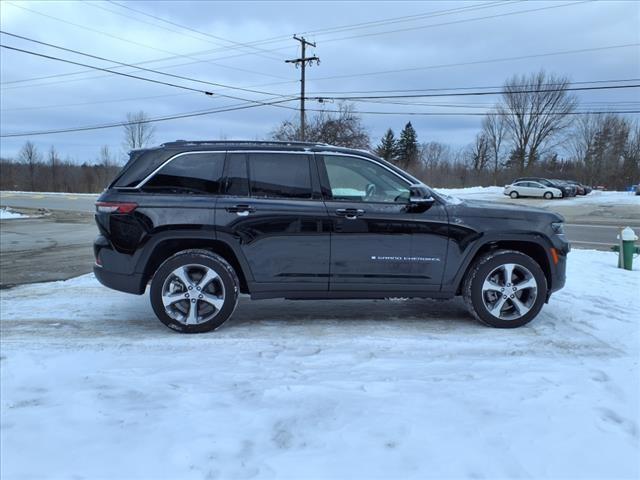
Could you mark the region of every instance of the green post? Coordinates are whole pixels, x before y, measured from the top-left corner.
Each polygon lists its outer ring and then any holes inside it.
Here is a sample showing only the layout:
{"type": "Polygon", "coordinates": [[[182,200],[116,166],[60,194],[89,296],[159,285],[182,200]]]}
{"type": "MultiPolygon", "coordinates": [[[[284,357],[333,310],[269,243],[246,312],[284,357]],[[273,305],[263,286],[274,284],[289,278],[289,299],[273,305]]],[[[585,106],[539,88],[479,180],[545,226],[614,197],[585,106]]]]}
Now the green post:
{"type": "Polygon", "coordinates": [[[637,250],[635,243],[638,238],[630,227],[626,227],[621,233],[618,238],[621,240],[621,246],[619,254],[619,267],[628,270],[632,270],[633,257],[637,250]]]}

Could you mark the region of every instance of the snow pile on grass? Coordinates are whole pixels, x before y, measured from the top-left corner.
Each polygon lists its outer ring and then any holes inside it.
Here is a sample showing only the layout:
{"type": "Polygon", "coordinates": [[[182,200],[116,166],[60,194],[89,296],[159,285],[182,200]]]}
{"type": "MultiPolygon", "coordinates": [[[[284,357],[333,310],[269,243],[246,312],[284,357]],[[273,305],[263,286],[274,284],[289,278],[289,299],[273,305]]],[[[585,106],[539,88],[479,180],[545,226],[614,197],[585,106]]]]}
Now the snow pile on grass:
{"type": "Polygon", "coordinates": [[[154,319],[147,298],[108,291],[88,275],[65,282],[33,285],[0,291],[2,354],[1,358],[1,477],[172,478],[424,478],[429,477],[638,478],[640,355],[640,271],[617,270],[615,254],[583,250],[570,253],[567,287],[553,296],[534,323],[516,330],[494,330],[475,323],[459,301],[343,301],[335,302],[241,301],[235,318],[217,332],[192,337],[171,332],[154,319]]]}
{"type": "MultiPolygon", "coordinates": [[[[609,191],[593,191],[585,196],[579,196],[559,199],[552,201],[527,197],[525,201],[535,201],[545,206],[564,205],[637,205],[640,207],[640,196],[636,196],[633,192],[609,191]]],[[[516,204],[522,203],[523,199],[511,199],[503,194],[504,187],[498,186],[491,186],[489,187],[473,187],[449,189],[445,188],[435,188],[436,191],[447,195],[469,200],[475,200],[504,201],[516,204]]]]}
{"type": "Polygon", "coordinates": [[[463,199],[491,200],[500,199],[506,196],[503,195],[504,187],[495,186],[485,187],[481,187],[456,188],[435,188],[436,192],[463,199]]]}
{"type": "Polygon", "coordinates": [[[0,208],[0,220],[14,219],[21,218],[28,218],[28,216],[19,213],[13,212],[5,208],[0,208]]]}

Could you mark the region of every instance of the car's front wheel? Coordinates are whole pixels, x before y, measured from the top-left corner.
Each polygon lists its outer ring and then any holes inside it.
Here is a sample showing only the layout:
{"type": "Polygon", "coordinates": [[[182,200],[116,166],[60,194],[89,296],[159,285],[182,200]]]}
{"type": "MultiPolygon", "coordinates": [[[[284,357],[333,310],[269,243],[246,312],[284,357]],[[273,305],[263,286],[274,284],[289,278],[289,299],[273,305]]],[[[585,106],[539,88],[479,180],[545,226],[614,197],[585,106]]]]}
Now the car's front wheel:
{"type": "Polygon", "coordinates": [[[551,192],[545,192],[544,194],[544,198],[548,200],[553,198],[553,193],[551,192]]]}
{"type": "Polygon", "coordinates": [[[185,250],[174,255],[165,261],[156,272],[151,283],[150,296],[152,307],[157,317],[169,328],[184,333],[199,333],[212,330],[223,324],[231,315],[236,308],[239,292],[239,283],[235,272],[229,263],[221,257],[205,250],[185,250]]]}
{"type": "Polygon", "coordinates": [[[472,314],[483,323],[497,328],[512,328],[524,325],[537,316],[545,301],[547,293],[547,285],[546,278],[539,264],[529,256],[521,252],[510,250],[496,250],[485,255],[475,262],[468,273],[463,286],[463,296],[472,314]]]}
{"type": "Polygon", "coordinates": [[[509,195],[512,199],[516,199],[520,196],[519,195],[517,191],[512,191],[509,195]]]}

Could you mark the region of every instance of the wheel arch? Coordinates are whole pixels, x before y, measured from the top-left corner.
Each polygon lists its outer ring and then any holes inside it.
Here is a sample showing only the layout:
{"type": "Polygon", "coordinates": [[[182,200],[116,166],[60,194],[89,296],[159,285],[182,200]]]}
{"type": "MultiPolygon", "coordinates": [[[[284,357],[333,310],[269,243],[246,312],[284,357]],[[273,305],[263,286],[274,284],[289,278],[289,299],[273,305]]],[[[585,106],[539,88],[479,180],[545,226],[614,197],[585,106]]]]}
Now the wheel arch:
{"type": "Polygon", "coordinates": [[[546,278],[549,291],[551,291],[553,279],[551,268],[551,262],[548,251],[550,249],[539,240],[505,239],[507,240],[495,240],[486,242],[479,247],[470,257],[465,266],[461,270],[456,278],[455,283],[456,294],[460,294],[465,279],[471,269],[477,260],[488,253],[497,250],[514,250],[526,254],[539,264],[546,278]]]}
{"type": "Polygon", "coordinates": [[[209,251],[222,257],[233,267],[239,280],[241,293],[250,293],[249,283],[250,279],[247,275],[248,270],[244,269],[239,257],[230,245],[220,240],[211,238],[204,238],[197,236],[168,237],[160,239],[148,246],[146,255],[140,260],[141,268],[143,275],[143,284],[147,284],[164,261],[173,255],[184,250],[200,249],[209,251]]]}

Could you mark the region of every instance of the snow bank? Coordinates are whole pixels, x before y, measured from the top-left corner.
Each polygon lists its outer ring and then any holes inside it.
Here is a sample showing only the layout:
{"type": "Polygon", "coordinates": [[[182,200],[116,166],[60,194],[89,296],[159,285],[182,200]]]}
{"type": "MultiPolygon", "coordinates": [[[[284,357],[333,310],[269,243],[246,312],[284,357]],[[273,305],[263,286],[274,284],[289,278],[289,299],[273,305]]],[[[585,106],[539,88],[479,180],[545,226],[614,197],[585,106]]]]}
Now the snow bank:
{"type": "Polygon", "coordinates": [[[552,201],[532,198],[520,199],[511,199],[503,194],[504,187],[498,186],[492,186],[488,187],[473,187],[452,189],[440,188],[434,188],[438,192],[463,199],[476,200],[503,201],[516,203],[529,202],[536,202],[546,206],[563,205],[638,205],[640,208],[640,196],[635,196],[633,192],[609,191],[593,191],[588,195],[559,199],[552,201]]]}
{"type": "Polygon", "coordinates": [[[495,186],[485,187],[481,187],[456,188],[435,188],[436,191],[450,196],[467,197],[481,196],[489,198],[497,196],[504,197],[503,193],[504,187],[495,186]]]}
{"type": "Polygon", "coordinates": [[[14,219],[21,218],[28,218],[28,216],[19,213],[13,212],[5,208],[0,208],[0,220],[14,219]]]}
{"type": "Polygon", "coordinates": [[[0,475],[4,478],[36,477],[137,478],[425,478],[429,477],[638,478],[640,355],[640,271],[619,271],[612,253],[578,250],[570,254],[567,287],[556,294],[531,325],[515,330],[492,330],[473,321],[459,301],[343,301],[335,302],[241,301],[234,320],[216,332],[192,337],[173,333],[155,320],[147,298],[117,293],[100,286],[91,276],[0,291],[2,345],[0,475]]]}
{"type": "Polygon", "coordinates": [[[52,192],[30,191],[13,191],[7,190],[5,191],[0,191],[0,194],[4,196],[4,195],[11,196],[12,194],[29,195],[57,195],[66,196],[70,195],[75,196],[81,196],[96,197],[100,195],[100,193],[84,193],[62,192],[52,192]]]}

